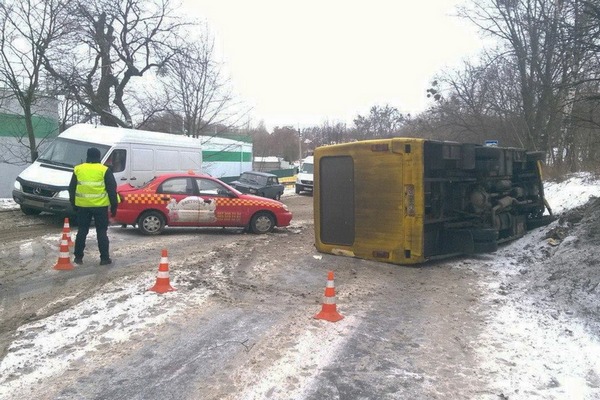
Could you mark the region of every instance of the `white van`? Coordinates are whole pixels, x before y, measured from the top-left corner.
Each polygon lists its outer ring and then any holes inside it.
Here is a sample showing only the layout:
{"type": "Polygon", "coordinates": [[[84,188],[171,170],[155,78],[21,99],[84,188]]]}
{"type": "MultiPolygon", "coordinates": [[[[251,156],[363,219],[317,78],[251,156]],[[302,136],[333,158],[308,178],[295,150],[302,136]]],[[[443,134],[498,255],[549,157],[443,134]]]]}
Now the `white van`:
{"type": "Polygon", "coordinates": [[[68,215],[73,213],[68,194],[68,186],[75,166],[86,161],[87,149],[91,147],[100,149],[103,164],[111,167],[118,185],[128,183],[134,186],[141,186],[156,176],[166,173],[194,171],[201,172],[202,160],[202,148],[199,140],[184,136],[139,130],[84,124],[79,124],[71,127],[60,134],[42,153],[35,162],[19,174],[14,184],[13,198],[26,215],[35,215],[43,211],[68,215]]]}
{"type": "Polygon", "coordinates": [[[309,156],[304,159],[300,166],[295,185],[295,189],[296,195],[304,191],[308,191],[312,193],[313,189],[313,179],[314,165],[313,156],[309,156]]]}

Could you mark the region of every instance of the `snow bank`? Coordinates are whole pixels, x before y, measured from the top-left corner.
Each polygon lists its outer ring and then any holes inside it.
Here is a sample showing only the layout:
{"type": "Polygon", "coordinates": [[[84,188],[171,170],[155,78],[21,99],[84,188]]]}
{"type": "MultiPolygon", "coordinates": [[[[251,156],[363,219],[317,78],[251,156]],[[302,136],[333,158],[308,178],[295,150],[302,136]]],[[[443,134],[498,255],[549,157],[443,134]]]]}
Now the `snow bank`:
{"type": "MultiPolygon", "coordinates": [[[[588,293],[595,290],[600,277],[599,261],[596,255],[597,237],[586,231],[597,224],[600,212],[589,206],[580,222],[565,222],[563,227],[558,221],[529,233],[523,238],[503,246],[478,268],[493,271],[482,283],[487,298],[489,315],[477,352],[483,375],[488,377],[490,398],[504,398],[514,400],[547,399],[565,399],[588,400],[600,398],[600,345],[595,322],[600,303],[597,293],[588,293]],[[558,227],[562,228],[568,236],[559,241],[547,239],[548,234],[558,227]]],[[[544,186],[547,199],[555,214],[562,214],[574,208],[586,205],[592,197],[600,197],[600,181],[587,174],[576,174],[566,181],[558,183],[551,182],[544,186]]]]}
{"type": "Polygon", "coordinates": [[[587,173],[579,173],[571,175],[568,179],[561,182],[544,182],[544,189],[545,195],[552,210],[555,214],[559,214],[565,211],[582,205],[589,201],[591,197],[600,197],[600,180],[587,173]]]}
{"type": "Polygon", "coordinates": [[[15,209],[15,210],[19,208],[17,204],[15,203],[13,199],[5,198],[1,198],[0,201],[0,210],[10,210],[15,209]]]}

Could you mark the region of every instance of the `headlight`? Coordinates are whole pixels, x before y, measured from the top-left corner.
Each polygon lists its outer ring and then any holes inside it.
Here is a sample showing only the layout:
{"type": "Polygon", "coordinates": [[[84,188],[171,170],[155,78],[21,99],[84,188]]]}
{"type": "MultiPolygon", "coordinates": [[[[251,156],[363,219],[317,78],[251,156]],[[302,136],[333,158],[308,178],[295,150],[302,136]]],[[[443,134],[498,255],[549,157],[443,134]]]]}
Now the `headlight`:
{"type": "Polygon", "coordinates": [[[59,199],[64,199],[69,200],[69,194],[68,190],[62,190],[64,191],[60,191],[55,197],[59,199]]]}
{"type": "Polygon", "coordinates": [[[289,211],[288,207],[284,204],[283,203],[282,207],[285,211],[289,211]]]}
{"type": "Polygon", "coordinates": [[[15,181],[13,186],[15,190],[22,191],[22,189],[21,185],[19,181],[15,181]]]}

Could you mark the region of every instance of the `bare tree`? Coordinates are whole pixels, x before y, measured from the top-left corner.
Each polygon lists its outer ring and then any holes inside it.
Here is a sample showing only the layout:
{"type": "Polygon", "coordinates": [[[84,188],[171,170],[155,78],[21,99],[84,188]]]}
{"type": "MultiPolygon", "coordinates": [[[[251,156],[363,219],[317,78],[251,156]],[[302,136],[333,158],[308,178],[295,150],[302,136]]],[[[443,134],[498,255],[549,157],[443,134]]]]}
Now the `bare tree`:
{"type": "Polygon", "coordinates": [[[359,115],[354,119],[354,123],[360,135],[357,139],[368,139],[382,137],[390,137],[396,135],[400,130],[406,117],[395,108],[388,105],[382,107],[378,106],[374,106],[371,108],[368,116],[363,116],[359,115]]]}
{"type": "MultiPolygon", "coordinates": [[[[134,107],[132,111],[136,116],[135,128],[153,131],[184,134],[182,117],[179,113],[171,111],[172,100],[167,93],[162,92],[154,87],[146,88],[136,85],[136,90],[132,92],[133,103],[134,107]]],[[[157,87],[157,80],[153,78],[152,84],[157,87]]]]}
{"type": "MultiPolygon", "coordinates": [[[[3,93],[4,103],[16,103],[21,110],[25,126],[25,134],[16,131],[14,135],[18,143],[28,149],[30,161],[36,160],[39,144],[36,139],[35,118],[36,111],[44,108],[44,95],[40,86],[43,78],[43,58],[45,53],[52,45],[56,41],[68,31],[67,26],[64,22],[65,10],[65,3],[60,0],[6,0],[0,3],[0,82],[5,89],[3,93]]],[[[20,158],[22,154],[18,149],[12,149],[13,158],[18,162],[28,162],[20,158]]],[[[55,103],[49,101],[46,105],[55,103]]]]}
{"type": "Polygon", "coordinates": [[[566,21],[573,21],[580,14],[577,10],[578,0],[565,1],[545,0],[493,0],[484,2],[474,2],[471,10],[463,10],[462,15],[476,24],[484,31],[498,39],[503,47],[502,57],[514,63],[514,70],[519,79],[519,100],[526,128],[525,143],[528,148],[542,150],[552,153],[553,147],[563,133],[562,125],[565,108],[570,100],[569,91],[576,78],[580,73],[584,56],[573,47],[572,38],[566,30],[566,21]]]}
{"type": "Polygon", "coordinates": [[[176,134],[183,134],[183,117],[179,114],[168,111],[157,112],[157,108],[153,108],[152,105],[149,105],[149,115],[145,118],[143,123],[138,126],[138,129],[176,134]]]}
{"type": "Polygon", "coordinates": [[[74,30],[51,52],[44,54],[45,67],[57,81],[66,88],[78,102],[100,117],[101,124],[113,126],[132,127],[133,123],[129,104],[133,97],[126,91],[134,79],[146,75],[149,71],[163,68],[178,51],[179,29],[187,23],[173,13],[170,0],[90,0],[90,1],[70,1],[69,15],[73,24],[79,24],[79,29],[74,30]]]}
{"type": "Polygon", "coordinates": [[[547,152],[551,162],[559,169],[576,171],[598,153],[598,114],[599,86],[600,8],[597,1],[577,0],[490,0],[483,2],[473,2],[473,8],[462,10],[462,15],[476,24],[485,32],[499,40],[499,48],[482,59],[482,63],[463,75],[453,72],[440,80],[450,88],[439,100],[434,108],[438,116],[450,110],[456,119],[439,118],[445,122],[462,120],[464,130],[485,131],[485,127],[503,130],[505,135],[512,133],[518,145],[547,152]]]}
{"type": "Polygon", "coordinates": [[[481,143],[486,139],[498,139],[503,145],[524,147],[528,131],[522,117],[522,106],[517,75],[513,62],[493,52],[482,54],[477,62],[465,62],[462,69],[441,73],[427,91],[427,96],[435,103],[428,116],[436,116],[433,132],[436,138],[456,141],[481,143]]]}
{"type": "Polygon", "coordinates": [[[341,122],[332,123],[332,122],[326,121],[319,126],[311,127],[302,129],[301,136],[303,138],[303,142],[310,141],[309,143],[303,143],[309,152],[314,150],[317,146],[327,145],[346,142],[351,140],[350,132],[345,123],[341,122]]]}
{"type": "Polygon", "coordinates": [[[206,28],[202,29],[197,25],[198,30],[204,34],[196,39],[190,34],[186,47],[178,51],[162,71],[165,93],[165,97],[171,99],[170,110],[175,113],[182,113],[184,120],[184,130],[186,134],[193,137],[206,136],[214,136],[220,130],[215,128],[229,129],[236,126],[246,116],[248,111],[243,109],[240,102],[236,100],[232,92],[229,79],[223,72],[222,64],[216,60],[214,44],[214,40],[206,28]]]}
{"type": "Polygon", "coordinates": [[[568,57],[563,73],[568,83],[566,99],[563,111],[564,116],[557,148],[553,155],[557,164],[570,171],[577,171],[582,167],[590,169],[592,165],[599,166],[600,138],[600,77],[598,73],[600,66],[599,58],[600,52],[600,6],[597,1],[572,0],[568,3],[568,13],[561,25],[567,39],[567,43],[564,50],[568,57]]]}

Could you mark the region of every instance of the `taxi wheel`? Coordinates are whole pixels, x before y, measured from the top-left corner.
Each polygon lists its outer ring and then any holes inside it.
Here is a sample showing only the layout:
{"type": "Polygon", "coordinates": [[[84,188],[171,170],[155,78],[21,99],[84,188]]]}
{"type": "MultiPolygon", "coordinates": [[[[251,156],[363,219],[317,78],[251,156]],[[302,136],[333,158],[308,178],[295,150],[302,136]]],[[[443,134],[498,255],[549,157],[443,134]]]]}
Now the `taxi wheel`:
{"type": "Polygon", "coordinates": [[[165,220],[164,216],[160,213],[156,211],[147,211],[141,215],[138,221],[138,228],[141,233],[148,235],[156,235],[160,233],[164,229],[165,225],[165,220]]]}
{"type": "Polygon", "coordinates": [[[257,234],[265,234],[270,232],[274,229],[275,223],[274,217],[270,214],[266,212],[259,212],[253,216],[250,222],[250,230],[257,234]]]}

